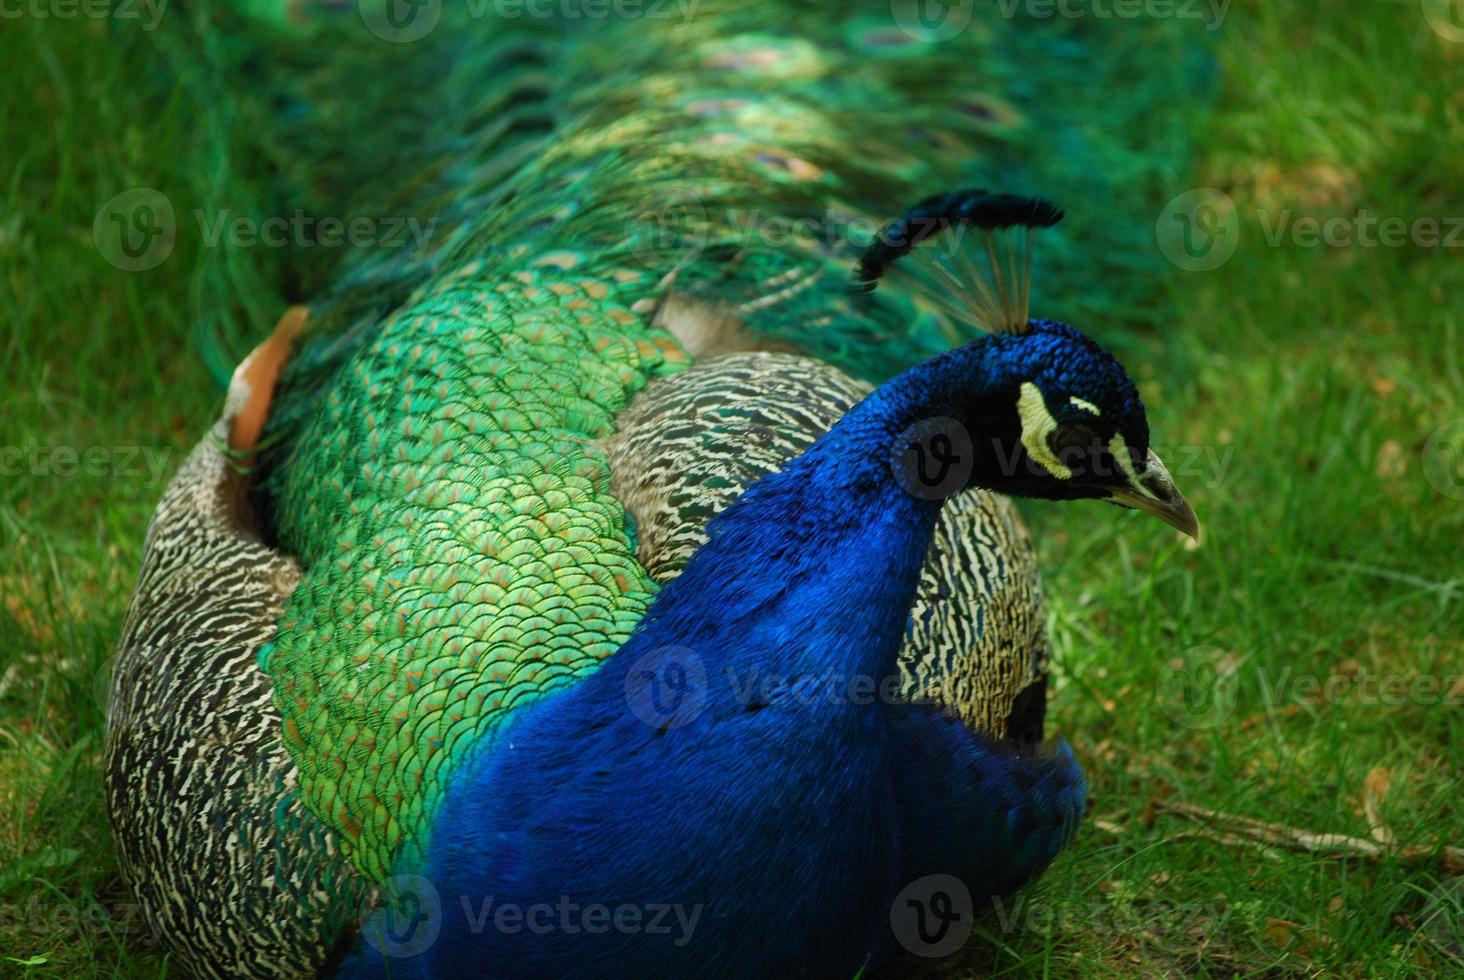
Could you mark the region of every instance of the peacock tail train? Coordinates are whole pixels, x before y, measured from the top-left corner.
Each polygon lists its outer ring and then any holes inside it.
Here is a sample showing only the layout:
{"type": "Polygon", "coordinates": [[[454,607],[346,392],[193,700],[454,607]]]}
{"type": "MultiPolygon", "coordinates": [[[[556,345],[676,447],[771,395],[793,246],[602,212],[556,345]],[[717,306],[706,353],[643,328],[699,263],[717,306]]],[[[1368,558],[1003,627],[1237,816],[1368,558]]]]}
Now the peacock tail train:
{"type": "MultiPolygon", "coordinates": [[[[957,33],[901,21],[899,0],[831,12],[815,2],[645,4],[642,16],[599,20],[494,16],[494,4],[427,4],[428,30],[353,7],[255,2],[222,11],[200,4],[189,31],[230,31],[253,86],[240,101],[266,108],[281,198],[427,230],[424,241],[354,248],[301,274],[312,313],[281,379],[246,494],[216,431],[192,456],[155,516],[113,683],[109,791],[125,873],[189,970],[216,976],[313,974],[362,911],[418,866],[449,779],[513,713],[588,674],[628,639],[655,595],[703,540],[705,523],[752,481],[801,452],[874,384],[967,338],[960,327],[895,289],[867,295],[847,288],[854,261],[883,218],[935,190],[983,183],[1084,203],[1042,244],[1041,309],[1070,318],[1124,325],[1152,315],[1158,264],[1147,215],[1183,166],[1187,109],[1173,94],[1205,85],[1198,41],[1173,25],[1035,20],[982,4],[957,33]],[[167,602],[190,609],[186,618],[152,614],[167,602]]],[[[929,697],[993,734],[1040,739],[1047,645],[1031,547],[1010,503],[980,491],[958,499],[941,518],[901,657],[900,696],[929,697]]],[[[245,338],[211,320],[202,341],[212,366],[232,365],[245,338]]]]}

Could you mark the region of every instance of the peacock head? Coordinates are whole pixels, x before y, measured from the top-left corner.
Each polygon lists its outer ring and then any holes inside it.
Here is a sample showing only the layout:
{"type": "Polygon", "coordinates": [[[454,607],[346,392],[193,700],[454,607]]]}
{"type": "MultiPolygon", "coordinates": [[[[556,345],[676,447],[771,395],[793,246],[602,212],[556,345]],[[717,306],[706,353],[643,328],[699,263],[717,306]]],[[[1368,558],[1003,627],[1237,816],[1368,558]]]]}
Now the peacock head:
{"type": "Polygon", "coordinates": [[[987,369],[995,389],[1006,397],[985,407],[985,437],[994,442],[990,454],[980,454],[986,468],[976,476],[987,488],[1014,495],[1052,499],[1102,499],[1149,513],[1192,537],[1198,534],[1198,520],[1149,444],[1149,424],[1136,385],[1115,357],[1073,327],[1055,320],[1033,320],[1024,334],[992,337],[987,369]]]}
{"type": "MultiPolygon", "coordinates": [[[[862,258],[854,278],[861,290],[872,291],[901,257],[915,256],[895,269],[916,291],[957,321],[976,326],[992,334],[946,355],[969,366],[969,384],[939,358],[915,370],[915,389],[945,389],[936,398],[970,444],[973,462],[964,483],[1011,495],[1051,499],[1101,499],[1151,514],[1192,537],[1200,535],[1197,517],[1150,446],[1148,421],[1136,385],[1115,357],[1075,328],[1057,320],[1028,318],[1031,230],[1056,224],[1063,214],[1044,200],[963,190],[926,199],[888,225],[862,258]]],[[[914,451],[919,458],[933,451],[928,444],[914,451]]]]}

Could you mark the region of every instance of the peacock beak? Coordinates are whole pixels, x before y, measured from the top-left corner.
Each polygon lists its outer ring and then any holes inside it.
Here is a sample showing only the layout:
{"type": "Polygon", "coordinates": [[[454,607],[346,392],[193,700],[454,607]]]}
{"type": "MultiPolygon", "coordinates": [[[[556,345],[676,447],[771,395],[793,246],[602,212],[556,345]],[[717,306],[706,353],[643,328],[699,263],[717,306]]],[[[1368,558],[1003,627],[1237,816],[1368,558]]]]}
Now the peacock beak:
{"type": "Polygon", "coordinates": [[[1132,475],[1129,485],[1112,489],[1108,498],[1111,502],[1147,513],[1156,517],[1197,541],[1200,539],[1200,526],[1194,510],[1176,488],[1170,475],[1163,463],[1152,450],[1147,453],[1144,469],[1132,475]]]}

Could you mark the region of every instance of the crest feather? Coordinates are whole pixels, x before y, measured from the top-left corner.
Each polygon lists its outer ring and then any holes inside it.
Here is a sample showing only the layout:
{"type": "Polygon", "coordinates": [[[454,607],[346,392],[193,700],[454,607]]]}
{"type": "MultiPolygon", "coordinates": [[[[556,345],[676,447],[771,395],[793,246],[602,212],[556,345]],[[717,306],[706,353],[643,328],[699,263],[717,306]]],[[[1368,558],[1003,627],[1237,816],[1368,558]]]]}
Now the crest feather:
{"type": "Polygon", "coordinates": [[[1044,199],[970,189],[927,197],[886,225],[861,257],[853,277],[856,291],[872,292],[902,258],[912,256],[897,269],[915,290],[955,319],[991,332],[1019,334],[1027,331],[1031,273],[1031,230],[1052,226],[1063,218],[1063,212],[1044,199]]]}

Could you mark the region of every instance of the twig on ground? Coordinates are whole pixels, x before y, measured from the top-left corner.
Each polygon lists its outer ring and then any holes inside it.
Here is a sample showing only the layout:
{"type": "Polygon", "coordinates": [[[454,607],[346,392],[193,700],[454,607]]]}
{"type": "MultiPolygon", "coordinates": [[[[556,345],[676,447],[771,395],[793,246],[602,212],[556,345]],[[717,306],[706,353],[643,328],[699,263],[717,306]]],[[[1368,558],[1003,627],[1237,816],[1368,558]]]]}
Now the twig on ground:
{"type": "Polygon", "coordinates": [[[1387,857],[1401,862],[1422,864],[1437,861],[1451,874],[1464,874],[1464,846],[1418,844],[1400,847],[1354,836],[1332,833],[1316,833],[1281,824],[1271,823],[1182,803],[1155,799],[1152,803],[1154,811],[1170,813],[1201,825],[1206,832],[1200,835],[1229,844],[1285,848],[1331,858],[1352,857],[1375,861],[1387,857]]]}

